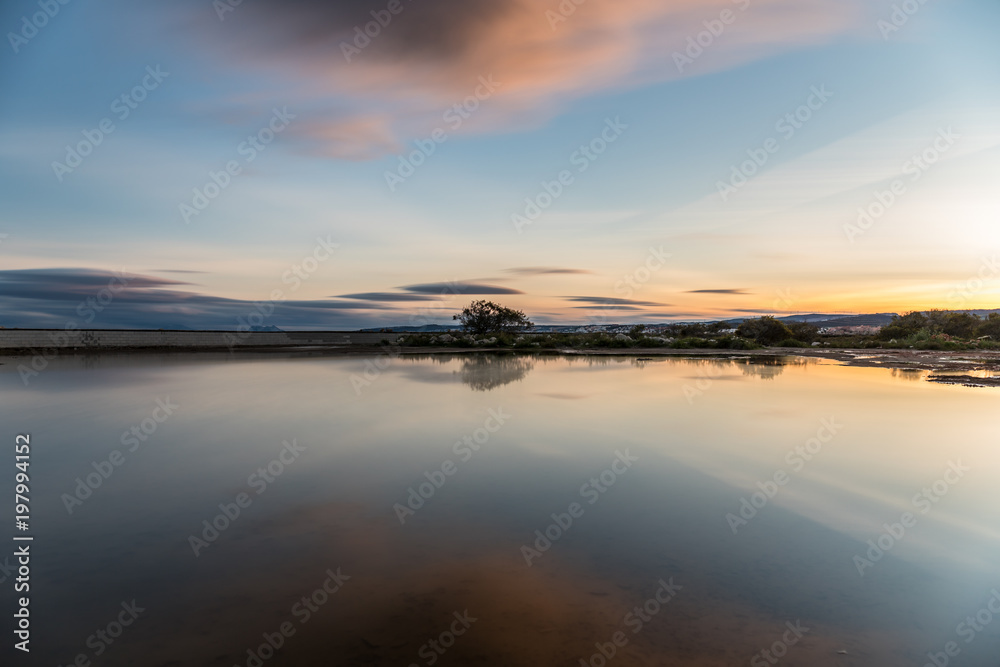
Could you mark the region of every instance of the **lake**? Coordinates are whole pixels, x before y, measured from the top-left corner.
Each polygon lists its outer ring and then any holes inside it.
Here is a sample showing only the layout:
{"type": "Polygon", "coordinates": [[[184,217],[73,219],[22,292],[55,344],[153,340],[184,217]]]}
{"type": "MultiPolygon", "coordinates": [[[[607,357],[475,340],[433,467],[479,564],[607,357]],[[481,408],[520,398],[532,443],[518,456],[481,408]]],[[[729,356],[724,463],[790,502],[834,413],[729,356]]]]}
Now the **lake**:
{"type": "MultiPolygon", "coordinates": [[[[626,356],[432,355],[372,358],[301,353],[102,356],[58,359],[25,386],[10,357],[0,369],[4,439],[31,435],[31,654],[4,664],[71,665],[555,665],[1000,665],[1000,396],[997,390],[932,384],[921,373],[850,367],[816,359],[640,358],[626,356]]],[[[13,467],[2,488],[13,496],[13,467]]]]}

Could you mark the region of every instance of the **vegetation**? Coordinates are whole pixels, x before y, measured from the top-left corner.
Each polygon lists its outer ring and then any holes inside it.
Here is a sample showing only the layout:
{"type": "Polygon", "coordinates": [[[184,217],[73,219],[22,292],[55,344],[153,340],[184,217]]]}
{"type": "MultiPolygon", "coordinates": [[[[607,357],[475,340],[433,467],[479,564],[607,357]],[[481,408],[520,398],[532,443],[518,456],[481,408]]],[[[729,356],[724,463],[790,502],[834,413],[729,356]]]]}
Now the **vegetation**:
{"type": "Polygon", "coordinates": [[[675,338],[652,334],[647,336],[641,332],[635,335],[597,333],[572,334],[558,333],[534,333],[517,335],[509,333],[485,334],[432,334],[420,333],[408,334],[398,342],[411,347],[450,347],[465,348],[488,347],[530,351],[572,349],[617,349],[650,348],[744,350],[760,349],[759,345],[750,340],[730,335],[720,336],[716,338],[689,337],[675,338]]]}
{"type": "Polygon", "coordinates": [[[460,321],[464,331],[475,334],[492,333],[513,333],[529,330],[534,327],[522,311],[514,310],[486,300],[479,300],[473,302],[458,315],[453,316],[453,320],[460,321]]]}
{"type": "Polygon", "coordinates": [[[835,349],[879,349],[892,348],[934,350],[1000,349],[1000,312],[981,318],[973,314],[949,311],[910,312],[896,318],[875,335],[821,333],[816,325],[800,322],[782,322],[771,316],[747,319],[737,326],[729,322],[684,323],[652,328],[642,325],[619,329],[629,333],[536,333],[524,314],[486,301],[476,301],[454,318],[462,321],[464,332],[449,334],[408,334],[400,341],[403,345],[466,348],[485,347],[528,351],[578,349],[645,349],[649,348],[735,350],[751,350],[766,347],[786,347],[797,348],[817,346],[835,349]]]}
{"type": "Polygon", "coordinates": [[[916,311],[906,313],[901,316],[896,316],[890,324],[882,328],[875,338],[879,341],[884,341],[885,346],[940,350],[968,349],[969,347],[992,348],[1000,341],[1000,314],[992,313],[984,319],[970,313],[938,310],[930,310],[925,313],[916,311]]]}
{"type": "Polygon", "coordinates": [[[765,317],[748,319],[739,325],[736,332],[737,335],[767,346],[775,345],[780,342],[794,338],[793,334],[789,327],[772,316],[763,316],[765,317]]]}

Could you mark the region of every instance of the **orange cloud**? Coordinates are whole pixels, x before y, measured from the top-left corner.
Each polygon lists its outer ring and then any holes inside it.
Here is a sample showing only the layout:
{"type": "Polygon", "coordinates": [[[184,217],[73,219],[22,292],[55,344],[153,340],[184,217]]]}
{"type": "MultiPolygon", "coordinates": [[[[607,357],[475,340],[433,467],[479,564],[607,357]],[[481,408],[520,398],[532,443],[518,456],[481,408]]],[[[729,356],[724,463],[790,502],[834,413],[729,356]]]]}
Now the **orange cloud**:
{"type": "Polygon", "coordinates": [[[499,131],[542,124],[572,99],[600,92],[721,70],[794,48],[827,41],[865,24],[860,0],[571,0],[541,3],[530,0],[386,0],[384,9],[380,3],[260,0],[240,6],[242,14],[211,28],[210,46],[225,49],[228,62],[286,79],[291,75],[299,84],[295,92],[311,110],[312,120],[293,130],[317,143],[322,154],[358,160],[396,151],[411,138],[421,137],[437,126],[449,132],[499,131]],[[481,77],[492,78],[499,84],[485,99],[471,100],[476,111],[446,120],[447,109],[470,100],[480,87],[481,77]]]}

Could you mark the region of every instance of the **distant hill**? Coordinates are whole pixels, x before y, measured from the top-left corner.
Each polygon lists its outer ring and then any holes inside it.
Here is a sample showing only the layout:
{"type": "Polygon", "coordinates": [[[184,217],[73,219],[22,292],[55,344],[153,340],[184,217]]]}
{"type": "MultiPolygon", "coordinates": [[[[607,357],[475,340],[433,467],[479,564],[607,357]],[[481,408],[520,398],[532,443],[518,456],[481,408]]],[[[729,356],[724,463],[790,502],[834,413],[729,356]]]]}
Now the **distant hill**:
{"type": "MultiPolygon", "coordinates": [[[[837,314],[810,313],[776,317],[782,322],[807,322],[823,327],[884,326],[889,325],[897,313],[877,313],[850,315],[837,314]]],[[[568,325],[536,325],[534,331],[543,333],[556,332],[573,332],[586,328],[596,328],[606,330],[612,330],[623,327],[630,327],[636,324],[645,324],[653,328],[659,328],[666,325],[701,323],[726,322],[735,327],[751,316],[738,318],[729,318],[722,320],[701,320],[647,323],[638,322],[606,323],[599,325],[588,323],[568,325]]],[[[460,330],[461,326],[429,324],[421,326],[395,326],[376,328],[361,329],[362,332],[378,332],[384,330],[395,332],[415,332],[436,333],[460,330]]],[[[961,310],[953,312],[967,312],[984,318],[993,313],[1000,313],[1000,309],[982,310],[961,310]]]]}
{"type": "Polygon", "coordinates": [[[816,322],[822,322],[847,317],[843,314],[825,314],[814,313],[810,314],[799,314],[788,316],[784,316],[776,318],[777,319],[784,322],[807,322],[811,323],[816,322]]]}
{"type": "Polygon", "coordinates": [[[834,319],[824,320],[818,323],[825,327],[871,326],[885,326],[889,324],[896,315],[892,313],[881,313],[879,314],[869,314],[852,316],[840,317],[834,319]]]}
{"type": "Polygon", "coordinates": [[[408,325],[370,328],[360,329],[361,332],[380,332],[384,331],[393,332],[416,332],[431,333],[446,332],[460,330],[462,326],[456,325],[443,325],[430,324],[419,326],[410,326],[408,325]]]}

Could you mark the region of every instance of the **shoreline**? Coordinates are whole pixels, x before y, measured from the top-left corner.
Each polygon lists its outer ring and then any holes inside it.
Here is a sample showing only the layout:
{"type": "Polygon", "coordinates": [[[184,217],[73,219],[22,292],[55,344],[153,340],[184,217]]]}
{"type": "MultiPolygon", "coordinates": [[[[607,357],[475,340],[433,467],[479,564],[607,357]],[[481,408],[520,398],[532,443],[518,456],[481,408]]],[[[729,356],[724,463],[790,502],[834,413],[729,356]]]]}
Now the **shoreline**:
{"type": "Polygon", "coordinates": [[[509,348],[469,347],[407,347],[396,345],[367,345],[363,344],[307,345],[238,346],[234,348],[214,346],[95,346],[83,348],[51,348],[40,350],[36,348],[0,349],[0,365],[8,365],[16,360],[43,357],[46,361],[61,357],[129,356],[146,354],[175,356],[217,354],[262,357],[287,355],[292,356],[388,356],[487,354],[643,357],[680,358],[703,357],[752,359],[757,358],[802,357],[831,360],[846,366],[879,368],[928,372],[927,381],[943,384],[953,384],[974,387],[1000,387],[1000,350],[943,351],[890,349],[830,349],[779,347],[749,350],[685,349],[662,348],[513,350],[509,348]]]}

